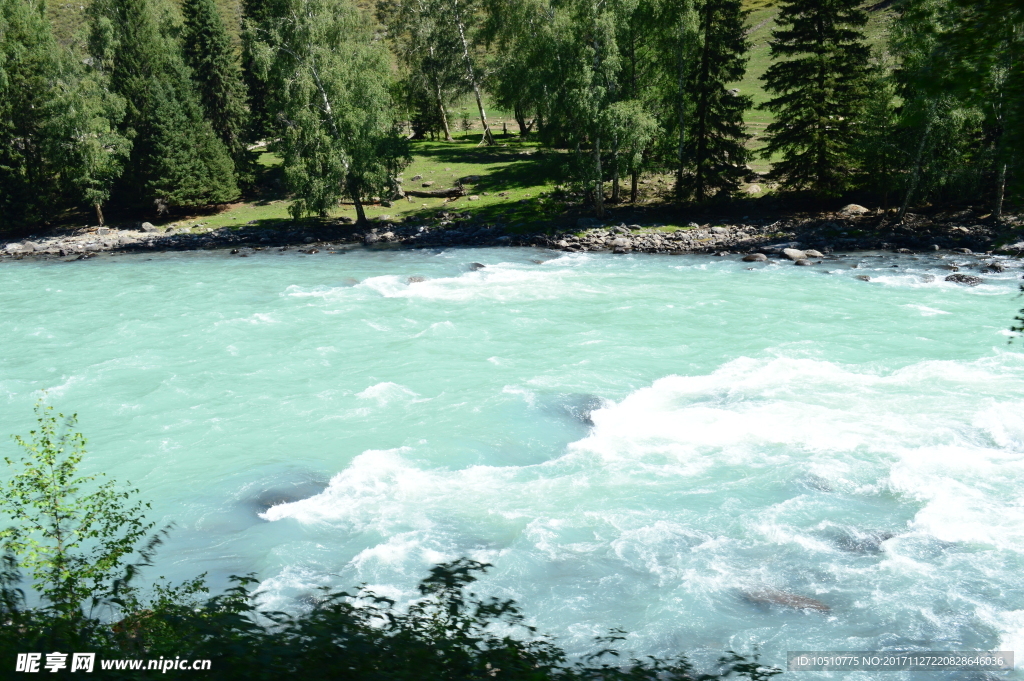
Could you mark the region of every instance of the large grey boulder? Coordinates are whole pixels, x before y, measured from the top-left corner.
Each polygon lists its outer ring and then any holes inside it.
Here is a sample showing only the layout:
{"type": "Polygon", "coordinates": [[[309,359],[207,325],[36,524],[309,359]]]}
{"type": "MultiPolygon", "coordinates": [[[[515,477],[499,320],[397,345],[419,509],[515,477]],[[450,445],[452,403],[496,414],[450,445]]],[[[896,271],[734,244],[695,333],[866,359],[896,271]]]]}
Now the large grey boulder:
{"type": "Polygon", "coordinates": [[[805,259],[807,255],[804,251],[792,248],[784,248],[782,251],[783,255],[789,259],[795,261],[805,259]]]}
{"type": "Polygon", "coordinates": [[[982,279],[975,276],[963,274],[953,274],[948,276],[943,280],[970,286],[976,286],[982,283],[982,279]]]}
{"type": "Polygon", "coordinates": [[[152,223],[148,222],[142,222],[139,227],[141,231],[149,233],[157,232],[158,230],[152,223]]]}
{"type": "Polygon", "coordinates": [[[754,253],[743,257],[743,262],[762,262],[767,261],[767,255],[760,253],[754,253]]]}
{"type": "Polygon", "coordinates": [[[859,215],[864,214],[870,212],[870,210],[860,205],[851,203],[843,207],[840,211],[840,213],[850,215],[859,215]]]}

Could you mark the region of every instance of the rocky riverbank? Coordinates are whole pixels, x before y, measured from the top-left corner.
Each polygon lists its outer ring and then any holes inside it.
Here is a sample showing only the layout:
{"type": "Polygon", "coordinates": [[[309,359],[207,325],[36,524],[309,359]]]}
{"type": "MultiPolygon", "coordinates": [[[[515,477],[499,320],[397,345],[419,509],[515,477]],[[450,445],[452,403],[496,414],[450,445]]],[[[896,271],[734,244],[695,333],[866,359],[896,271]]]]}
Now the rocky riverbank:
{"type": "Polygon", "coordinates": [[[209,231],[176,228],[162,229],[146,223],[119,228],[89,228],[70,233],[45,234],[18,241],[0,242],[0,259],[41,258],[79,260],[100,252],[118,253],[207,249],[224,249],[241,257],[251,250],[298,247],[312,254],[361,245],[374,248],[402,247],[437,248],[464,246],[533,246],[572,252],[586,252],[743,255],[758,259],[772,255],[785,256],[798,264],[809,264],[833,251],[882,250],[909,252],[948,250],[966,254],[998,252],[1015,255],[1024,252],[1024,221],[1012,216],[995,223],[990,217],[971,210],[922,215],[908,214],[901,224],[893,224],[892,217],[851,204],[839,212],[738,220],[720,218],[701,224],[694,222],[682,228],[668,228],[659,223],[638,224],[582,218],[560,228],[534,232],[528,225],[478,222],[472,215],[441,212],[429,218],[414,218],[399,222],[380,222],[368,228],[335,222],[268,228],[255,224],[209,231]]]}

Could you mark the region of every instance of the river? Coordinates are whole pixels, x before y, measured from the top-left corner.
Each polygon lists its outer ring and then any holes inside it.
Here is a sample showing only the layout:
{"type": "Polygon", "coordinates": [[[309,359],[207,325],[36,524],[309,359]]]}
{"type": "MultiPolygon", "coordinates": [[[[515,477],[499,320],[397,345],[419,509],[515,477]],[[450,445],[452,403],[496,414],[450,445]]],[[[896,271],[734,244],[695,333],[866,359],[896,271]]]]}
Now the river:
{"type": "Polygon", "coordinates": [[[140,489],[158,525],[175,524],[151,574],[181,580],[204,571],[219,589],[231,574],[257,573],[267,607],[296,607],[319,586],[363,583],[400,600],[411,598],[430,565],[464,555],[494,564],[477,591],[518,600],[531,622],[577,653],[613,626],[631,632],[622,646],[640,654],[748,652],[758,645],[767,661],[785,666],[786,650],[975,649],[1024,651],[1024,362],[1020,342],[1008,344],[1021,269],[986,275],[977,288],[942,281],[951,262],[974,263],[972,256],[852,254],[811,267],[740,262],[738,257],[566,254],[526,248],[322,253],[263,251],[244,258],[217,252],[106,256],[71,264],[23,260],[0,266],[0,433],[26,433],[41,388],[58,410],[77,413],[89,443],[86,472],[105,472],[140,489]],[[827,606],[829,610],[798,610],[758,601],[757,593],[796,594],[827,606]]]}

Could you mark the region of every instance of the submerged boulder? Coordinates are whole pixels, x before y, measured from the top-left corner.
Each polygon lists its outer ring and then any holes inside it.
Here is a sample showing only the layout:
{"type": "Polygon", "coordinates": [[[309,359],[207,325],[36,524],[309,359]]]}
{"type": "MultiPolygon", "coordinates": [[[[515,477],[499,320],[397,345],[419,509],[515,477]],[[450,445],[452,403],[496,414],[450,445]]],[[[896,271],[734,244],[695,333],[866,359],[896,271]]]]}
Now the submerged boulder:
{"type": "Polygon", "coordinates": [[[820,612],[828,612],[832,609],[826,604],[815,599],[775,589],[763,589],[759,590],[744,592],[744,598],[752,603],[766,605],[776,605],[801,610],[812,610],[820,612]]]}
{"type": "Polygon", "coordinates": [[[963,274],[953,274],[948,276],[943,280],[970,286],[976,286],[982,283],[982,279],[975,276],[963,274]]]}
{"type": "Polygon", "coordinates": [[[745,256],[741,259],[745,262],[763,262],[768,260],[767,255],[760,253],[754,253],[745,256]]]}

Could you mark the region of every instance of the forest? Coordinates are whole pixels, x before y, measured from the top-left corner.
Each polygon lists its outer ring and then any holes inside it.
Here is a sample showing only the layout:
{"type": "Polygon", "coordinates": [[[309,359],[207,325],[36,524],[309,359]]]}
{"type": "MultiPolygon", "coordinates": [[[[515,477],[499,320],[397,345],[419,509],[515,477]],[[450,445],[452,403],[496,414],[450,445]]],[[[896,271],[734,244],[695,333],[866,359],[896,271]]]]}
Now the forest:
{"type": "Polygon", "coordinates": [[[739,89],[751,61],[751,11],[765,3],[720,0],[382,0],[372,6],[351,0],[243,0],[237,11],[211,0],[92,0],[89,4],[48,7],[43,0],[0,0],[0,231],[23,231],[70,218],[103,225],[106,211],[138,219],[227,204],[255,191],[261,179],[260,153],[276,156],[292,217],[327,216],[343,202],[354,207],[358,222],[366,221],[365,206],[405,197],[402,176],[418,139],[452,140],[458,124],[452,108],[468,101],[481,146],[498,145],[503,137],[530,140],[557,155],[558,187],[582,212],[601,218],[610,204],[636,201],[638,186],[652,172],[672,177],[668,203],[681,206],[719,205],[738,197],[743,182],[760,181],[780,200],[805,202],[850,197],[899,209],[900,218],[912,205],[981,202],[997,221],[1020,187],[1024,101],[1024,8],[1014,0],[892,0],[867,5],[854,0],[784,0],[776,4],[759,93],[739,89]],[[514,124],[492,128],[494,109],[514,124]],[[881,17],[877,35],[865,31],[871,17],[881,17]],[[749,122],[754,112],[766,123],[755,130],[749,122]]]}

